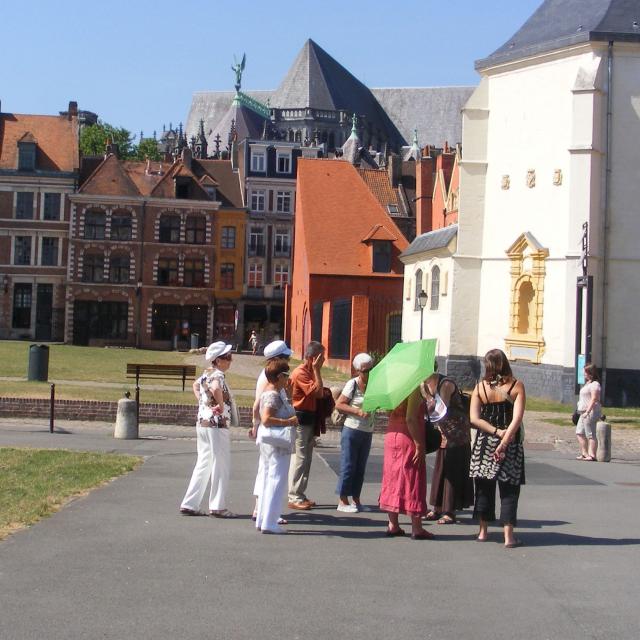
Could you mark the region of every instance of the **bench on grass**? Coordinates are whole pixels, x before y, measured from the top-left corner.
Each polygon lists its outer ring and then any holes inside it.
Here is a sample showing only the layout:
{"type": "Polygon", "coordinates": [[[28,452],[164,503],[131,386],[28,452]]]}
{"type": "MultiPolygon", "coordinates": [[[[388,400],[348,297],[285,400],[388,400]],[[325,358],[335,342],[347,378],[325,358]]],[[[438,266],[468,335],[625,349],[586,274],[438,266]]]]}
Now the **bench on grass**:
{"type": "Polygon", "coordinates": [[[185,390],[185,385],[187,378],[191,379],[195,377],[196,369],[196,365],[176,365],[154,364],[142,364],[128,363],[126,372],[127,378],[135,378],[136,382],[136,387],[139,387],[139,380],[143,378],[168,379],[181,379],[183,393],[185,390]]]}

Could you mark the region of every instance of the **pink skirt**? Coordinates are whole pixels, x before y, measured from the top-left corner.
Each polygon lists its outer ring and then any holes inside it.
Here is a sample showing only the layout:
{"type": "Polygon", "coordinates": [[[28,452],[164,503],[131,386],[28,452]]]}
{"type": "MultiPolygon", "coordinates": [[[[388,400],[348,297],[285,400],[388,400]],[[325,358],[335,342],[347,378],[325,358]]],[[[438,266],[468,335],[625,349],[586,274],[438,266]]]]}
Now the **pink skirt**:
{"type": "Polygon", "coordinates": [[[426,471],[426,465],[424,457],[418,464],[413,463],[412,459],[415,450],[413,439],[409,436],[405,419],[391,415],[389,425],[384,442],[384,452],[382,482],[379,503],[381,510],[393,513],[400,513],[412,516],[421,516],[425,514],[427,507],[426,496],[427,492],[426,471]]]}

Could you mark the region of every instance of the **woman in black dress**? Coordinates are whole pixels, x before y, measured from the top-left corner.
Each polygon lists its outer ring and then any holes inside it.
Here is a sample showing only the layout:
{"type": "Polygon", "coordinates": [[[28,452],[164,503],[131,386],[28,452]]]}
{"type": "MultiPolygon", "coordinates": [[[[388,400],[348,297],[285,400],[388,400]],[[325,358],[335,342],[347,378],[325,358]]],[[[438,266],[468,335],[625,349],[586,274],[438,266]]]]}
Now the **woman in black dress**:
{"type": "Polygon", "coordinates": [[[479,430],[472,452],[470,474],[475,481],[475,499],[474,518],[479,520],[480,526],[477,541],[486,541],[488,537],[488,523],[495,520],[495,503],[496,483],[499,487],[501,504],[501,519],[504,530],[504,540],[506,548],[515,548],[523,543],[514,536],[514,527],[517,523],[517,508],[521,485],[525,483],[524,452],[524,432],[522,421],[526,403],[526,395],[523,383],[514,378],[507,357],[500,349],[488,351],[484,358],[485,376],[476,387],[472,396],[470,413],[472,425],[479,430]]]}

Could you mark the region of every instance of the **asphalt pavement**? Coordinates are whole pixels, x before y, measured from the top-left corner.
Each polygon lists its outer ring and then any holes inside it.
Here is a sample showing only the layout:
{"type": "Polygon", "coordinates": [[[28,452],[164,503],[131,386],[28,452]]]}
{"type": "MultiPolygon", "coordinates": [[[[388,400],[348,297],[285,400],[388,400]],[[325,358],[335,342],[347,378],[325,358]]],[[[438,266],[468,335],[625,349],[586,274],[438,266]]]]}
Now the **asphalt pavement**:
{"type": "MultiPolygon", "coordinates": [[[[612,639],[637,637],[639,625],[637,568],[640,539],[640,460],[624,460],[607,464],[579,462],[566,452],[527,450],[527,484],[522,488],[518,534],[526,546],[510,550],[503,548],[499,528],[492,529],[490,543],[475,542],[476,528],[465,511],[456,525],[427,525],[438,537],[433,542],[386,538],[384,513],[338,514],[334,492],[339,452],[335,436],[327,436],[314,457],[308,494],[320,505],[314,511],[287,514],[289,536],[268,536],[257,533],[250,518],[257,450],[240,429],[234,432],[230,508],[241,516],[233,520],[180,516],[177,511],[195,460],[194,429],[144,424],[143,438],[133,441],[113,440],[111,425],[63,422],[64,433],[49,434],[44,423],[7,419],[0,420],[0,446],[24,446],[124,452],[145,457],[139,469],[69,503],[53,516],[0,542],[0,637],[4,640],[216,638],[220,639],[455,638],[612,639]]],[[[378,445],[372,452],[362,501],[376,507],[382,454],[378,445]]]]}

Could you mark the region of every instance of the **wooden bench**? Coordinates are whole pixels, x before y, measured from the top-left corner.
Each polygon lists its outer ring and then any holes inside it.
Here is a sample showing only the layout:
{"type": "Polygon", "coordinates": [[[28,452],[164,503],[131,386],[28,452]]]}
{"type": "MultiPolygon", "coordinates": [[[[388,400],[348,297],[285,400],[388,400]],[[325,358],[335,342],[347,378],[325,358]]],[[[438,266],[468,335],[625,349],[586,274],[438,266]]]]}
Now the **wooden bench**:
{"type": "Polygon", "coordinates": [[[153,364],[142,364],[128,363],[126,371],[127,378],[135,378],[137,389],[139,386],[139,380],[143,378],[168,379],[181,379],[183,393],[185,390],[185,384],[188,376],[191,379],[195,377],[196,369],[196,365],[175,365],[153,364]]]}

